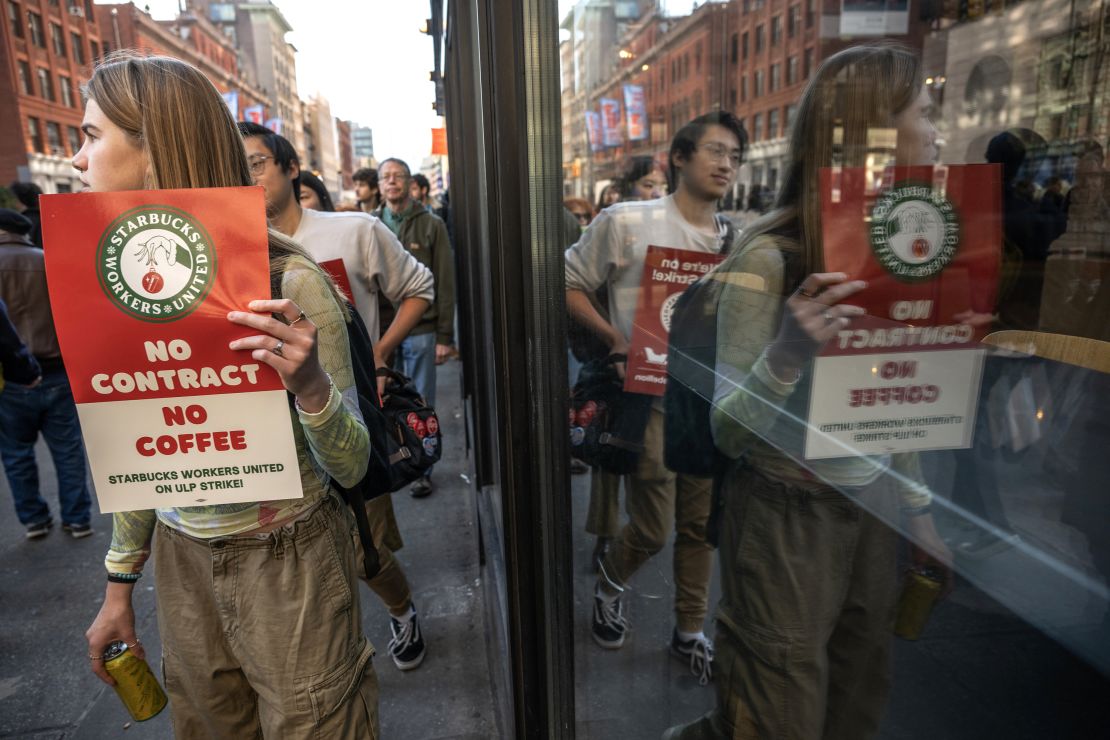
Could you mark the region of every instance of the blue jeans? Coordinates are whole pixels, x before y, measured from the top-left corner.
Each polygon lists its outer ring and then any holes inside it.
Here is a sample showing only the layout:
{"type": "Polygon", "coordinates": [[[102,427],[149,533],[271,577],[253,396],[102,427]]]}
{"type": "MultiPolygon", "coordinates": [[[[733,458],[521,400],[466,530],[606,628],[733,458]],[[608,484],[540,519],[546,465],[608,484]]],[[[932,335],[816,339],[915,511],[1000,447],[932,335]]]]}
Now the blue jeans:
{"type": "MultiPolygon", "coordinates": [[[[402,341],[395,354],[394,366],[396,370],[412,379],[417,390],[429,406],[435,408],[436,384],[436,335],[434,331],[422,334],[411,335],[402,341]]],[[[430,467],[425,476],[430,477],[432,471],[430,467]]]]}
{"type": "Polygon", "coordinates": [[[0,454],[20,522],[27,526],[51,520],[50,508],[40,494],[38,469],[35,458],[34,446],[40,433],[46,441],[56,469],[62,521],[67,524],[89,524],[91,501],[87,482],[84,449],[74,400],[65,372],[45,374],[40,385],[34,388],[8,382],[0,394],[0,454]]]}

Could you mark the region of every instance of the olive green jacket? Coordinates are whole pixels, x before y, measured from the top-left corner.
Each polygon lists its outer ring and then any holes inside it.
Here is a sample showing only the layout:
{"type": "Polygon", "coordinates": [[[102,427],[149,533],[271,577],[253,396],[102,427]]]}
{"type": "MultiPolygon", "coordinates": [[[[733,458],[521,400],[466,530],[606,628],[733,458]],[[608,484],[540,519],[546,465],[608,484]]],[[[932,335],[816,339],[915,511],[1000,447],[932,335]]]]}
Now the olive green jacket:
{"type": "MultiPolygon", "coordinates": [[[[435,280],[435,295],[433,301],[413,331],[413,335],[435,332],[437,344],[452,345],[454,340],[455,283],[453,254],[444,222],[419,203],[413,200],[411,212],[403,219],[397,234],[398,239],[409,252],[432,272],[435,280]]],[[[383,205],[373,213],[381,219],[383,209],[389,206],[383,205]]]]}

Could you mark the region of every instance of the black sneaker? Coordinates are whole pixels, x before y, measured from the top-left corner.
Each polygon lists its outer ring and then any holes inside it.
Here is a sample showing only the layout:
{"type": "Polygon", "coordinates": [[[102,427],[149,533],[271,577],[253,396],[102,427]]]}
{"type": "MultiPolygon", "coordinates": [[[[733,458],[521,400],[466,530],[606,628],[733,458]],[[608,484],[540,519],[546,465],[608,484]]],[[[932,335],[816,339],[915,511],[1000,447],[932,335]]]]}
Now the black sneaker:
{"type": "Polygon", "coordinates": [[[620,596],[607,604],[600,596],[595,595],[592,625],[592,634],[595,641],[602,647],[608,649],[618,649],[623,645],[628,628],[628,623],[624,615],[620,596]]]}
{"type": "Polygon", "coordinates": [[[705,635],[685,641],[680,640],[676,627],[673,632],[670,650],[673,655],[684,662],[688,661],[691,672],[698,677],[700,685],[706,685],[712,677],[712,671],[714,651],[712,642],[705,635]]]}
{"type": "Polygon", "coordinates": [[[410,486],[410,495],[415,498],[423,498],[429,496],[433,491],[433,485],[429,478],[421,477],[410,486]]]}
{"type": "Polygon", "coordinates": [[[93,531],[90,524],[75,524],[63,523],[62,527],[64,531],[68,532],[73,539],[81,539],[92,535],[93,531]]]}
{"type": "Polygon", "coordinates": [[[389,652],[396,666],[403,671],[413,670],[420,665],[425,655],[426,650],[415,612],[409,621],[403,622],[391,617],[390,622],[392,638],[388,646],[389,652]]]}
{"type": "Polygon", "coordinates": [[[37,539],[47,536],[53,525],[53,519],[49,519],[44,522],[34,524],[26,526],[26,538],[30,540],[37,539]]]}

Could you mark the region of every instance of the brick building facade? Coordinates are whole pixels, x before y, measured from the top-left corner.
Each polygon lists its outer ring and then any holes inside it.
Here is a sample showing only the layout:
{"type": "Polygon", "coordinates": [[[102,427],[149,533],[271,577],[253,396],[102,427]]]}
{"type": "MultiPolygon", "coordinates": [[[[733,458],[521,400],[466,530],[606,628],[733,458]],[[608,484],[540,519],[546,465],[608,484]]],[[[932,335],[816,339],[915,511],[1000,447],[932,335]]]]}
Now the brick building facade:
{"type": "Polygon", "coordinates": [[[79,127],[84,116],[80,90],[91,74],[91,64],[105,52],[90,0],[3,0],[2,42],[0,46],[0,100],[6,101],[0,107],[0,185],[17,180],[33,180],[47,192],[68,192],[81,187],[70,161],[81,145],[82,137],[79,127]]]}

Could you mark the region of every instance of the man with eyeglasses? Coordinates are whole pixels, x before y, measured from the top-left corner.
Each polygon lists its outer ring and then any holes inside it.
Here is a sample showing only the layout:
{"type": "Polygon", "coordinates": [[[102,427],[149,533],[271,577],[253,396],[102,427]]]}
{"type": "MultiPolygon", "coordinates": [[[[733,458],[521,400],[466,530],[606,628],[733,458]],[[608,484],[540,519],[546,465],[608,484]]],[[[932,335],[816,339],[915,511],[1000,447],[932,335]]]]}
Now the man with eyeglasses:
{"type": "MultiPolygon", "coordinates": [[[[422,317],[434,297],[434,280],[431,272],[405,250],[388,227],[372,215],[354,212],[324,212],[301,208],[299,196],[300,159],[287,139],[260,125],[241,121],[239,125],[254,182],[264,188],[267,216],[272,227],[302,245],[328,272],[344,271],[348,279],[352,301],[371,335],[377,364],[380,368],[422,317]],[[379,293],[398,306],[392,324],[379,338],[379,293]]],[[[408,671],[419,666],[425,655],[425,644],[418,625],[409,584],[393,552],[402,546],[390,496],[380,496],[365,504],[380,562],[380,572],[367,583],[389,610],[393,637],[388,649],[397,668],[408,671]]]]}
{"type": "MultiPolygon", "coordinates": [[[[647,249],[650,245],[719,254],[732,231],[717,213],[717,202],[730,190],[738,173],[747,139],[739,120],[725,111],[700,115],[677,132],[669,147],[669,178],[675,189],[672,194],[655,200],[616,203],[598,214],[577,243],[566,251],[566,303],[571,314],[606,343],[611,354],[627,355],[647,249]],[[608,287],[610,319],[606,321],[591,304],[588,296],[604,285],[608,287]]],[[[628,629],[621,596],[635,572],[665,545],[674,526],[675,625],[670,650],[706,682],[712,674],[713,645],[704,633],[713,550],[705,538],[711,500],[711,480],[672,473],[663,466],[663,415],[661,402],[655,401],[646,424],[637,470],[625,478],[627,522],[602,560],[594,596],[592,634],[598,645],[611,650],[623,646],[628,629]]],[[[619,375],[624,376],[624,363],[617,364],[619,375]]]]}
{"type": "MultiPolygon", "coordinates": [[[[407,163],[391,157],[380,164],[378,174],[383,203],[374,213],[396,236],[409,253],[429,269],[435,277],[435,297],[419,321],[401,341],[394,364],[405,375],[412,378],[418,391],[430,406],[435,406],[436,366],[444,363],[453,352],[455,284],[453,257],[445,223],[411,195],[411,173],[407,163]]],[[[422,498],[432,494],[431,469],[424,476],[413,483],[409,490],[413,497],[422,498]]]]}

